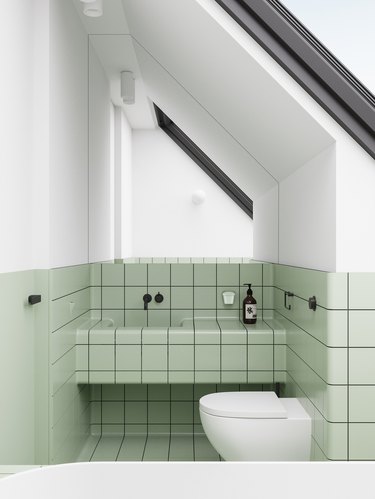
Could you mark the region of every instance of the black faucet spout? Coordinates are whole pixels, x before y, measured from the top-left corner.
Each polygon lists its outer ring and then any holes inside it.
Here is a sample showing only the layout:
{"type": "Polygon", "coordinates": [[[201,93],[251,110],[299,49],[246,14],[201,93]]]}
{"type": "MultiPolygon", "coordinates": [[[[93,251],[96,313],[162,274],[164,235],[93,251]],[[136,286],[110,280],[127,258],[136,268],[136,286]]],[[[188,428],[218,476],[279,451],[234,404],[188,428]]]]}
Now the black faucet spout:
{"type": "Polygon", "coordinates": [[[152,296],[148,293],[143,296],[144,306],[144,310],[147,310],[148,308],[148,303],[151,302],[152,298],[152,296]]]}

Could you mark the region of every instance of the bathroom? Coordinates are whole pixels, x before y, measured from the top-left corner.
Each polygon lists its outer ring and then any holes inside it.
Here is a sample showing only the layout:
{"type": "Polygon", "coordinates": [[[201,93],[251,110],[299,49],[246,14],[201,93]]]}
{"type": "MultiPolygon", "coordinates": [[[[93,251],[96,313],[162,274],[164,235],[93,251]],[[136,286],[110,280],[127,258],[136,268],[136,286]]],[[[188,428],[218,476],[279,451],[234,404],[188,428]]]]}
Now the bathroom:
{"type": "Polygon", "coordinates": [[[375,215],[373,158],[254,42],[245,38],[212,0],[175,3],[164,1],[146,11],[136,0],[106,0],[101,18],[84,17],[80,0],[6,1],[0,23],[1,51],[6,79],[2,80],[1,159],[3,178],[0,188],[2,243],[0,285],[2,312],[0,372],[2,399],[0,418],[0,476],[30,467],[81,461],[217,461],[221,459],[204,434],[199,414],[198,399],[209,393],[229,391],[277,391],[280,397],[297,398],[311,419],[311,461],[371,461],[375,459],[375,384],[373,327],[375,270],[372,222],[375,215]],[[227,195],[157,124],[153,103],[157,103],[254,203],[254,219],[227,195]],[[259,315],[255,327],[240,325],[246,283],[251,283],[259,315]],[[122,103],[120,73],[131,70],[135,79],[135,104],[122,103]],[[125,349],[129,367],[120,368],[121,329],[132,328],[132,349],[125,349]],[[201,22],[191,46],[186,46],[187,31],[183,18],[201,22]],[[214,54],[224,43],[229,54],[225,72],[214,54]],[[255,90],[267,87],[267,96],[253,98],[245,91],[250,82],[255,90]],[[153,329],[159,337],[147,346],[143,328],[153,329]],[[234,292],[234,304],[224,304],[225,291],[234,292]],[[203,40],[208,29],[215,46],[206,47],[203,40]],[[188,337],[182,351],[173,334],[188,337]],[[189,321],[195,321],[195,339],[189,338],[189,321]],[[208,343],[199,344],[199,334],[211,336],[208,343]],[[227,327],[236,339],[225,342],[227,327]],[[240,110],[246,105],[253,111],[244,117],[240,110]],[[184,64],[174,55],[184,51],[184,64]],[[152,297],[145,310],[144,294],[152,297]],[[177,19],[171,26],[168,15],[177,19]]]}

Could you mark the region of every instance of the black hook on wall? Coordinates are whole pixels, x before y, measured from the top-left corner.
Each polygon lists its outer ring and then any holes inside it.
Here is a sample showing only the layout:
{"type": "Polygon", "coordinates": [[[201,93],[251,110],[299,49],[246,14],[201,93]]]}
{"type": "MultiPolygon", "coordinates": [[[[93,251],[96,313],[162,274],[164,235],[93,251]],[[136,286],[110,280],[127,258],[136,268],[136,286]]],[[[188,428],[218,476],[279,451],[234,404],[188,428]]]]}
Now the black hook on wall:
{"type": "Polygon", "coordinates": [[[287,297],[293,297],[294,295],[294,293],[286,291],[284,293],[284,306],[287,310],[291,310],[291,306],[289,303],[287,306],[287,297]]]}

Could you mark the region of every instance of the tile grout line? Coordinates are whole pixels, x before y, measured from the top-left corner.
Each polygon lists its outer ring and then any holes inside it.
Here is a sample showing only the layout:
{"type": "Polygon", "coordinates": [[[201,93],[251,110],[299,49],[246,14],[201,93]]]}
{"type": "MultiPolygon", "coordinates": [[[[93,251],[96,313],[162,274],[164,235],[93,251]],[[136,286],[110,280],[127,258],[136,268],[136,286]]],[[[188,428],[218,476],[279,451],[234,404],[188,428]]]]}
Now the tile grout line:
{"type": "Polygon", "coordinates": [[[349,349],[350,341],[350,330],[349,332],[350,325],[349,316],[350,304],[349,299],[350,301],[350,282],[349,273],[347,273],[347,459],[349,462],[350,456],[350,377],[349,373],[350,367],[350,347],[349,349]]]}

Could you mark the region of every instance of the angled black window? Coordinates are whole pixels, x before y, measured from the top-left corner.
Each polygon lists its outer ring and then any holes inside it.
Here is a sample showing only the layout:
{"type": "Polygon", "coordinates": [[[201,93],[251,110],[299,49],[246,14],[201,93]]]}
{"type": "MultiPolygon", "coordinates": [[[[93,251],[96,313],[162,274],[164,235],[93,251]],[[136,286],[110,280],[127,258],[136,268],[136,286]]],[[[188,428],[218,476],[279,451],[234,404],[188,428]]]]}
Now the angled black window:
{"type": "Polygon", "coordinates": [[[296,17],[277,0],[215,0],[219,5],[253,38],[310,94],[366,151],[375,159],[375,96],[308,30],[300,23],[296,17]]]}
{"type": "Polygon", "coordinates": [[[185,153],[189,155],[192,160],[234,201],[250,218],[253,218],[253,202],[202,150],[159,108],[154,104],[156,116],[160,127],[185,153]]]}

